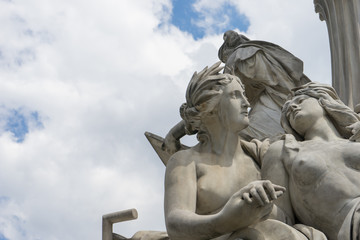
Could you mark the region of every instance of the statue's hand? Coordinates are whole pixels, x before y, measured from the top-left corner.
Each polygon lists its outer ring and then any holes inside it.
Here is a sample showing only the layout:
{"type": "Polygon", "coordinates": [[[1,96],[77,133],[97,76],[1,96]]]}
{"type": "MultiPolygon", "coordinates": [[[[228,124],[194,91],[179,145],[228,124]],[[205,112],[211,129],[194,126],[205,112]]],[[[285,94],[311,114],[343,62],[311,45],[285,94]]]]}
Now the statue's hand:
{"type": "Polygon", "coordinates": [[[353,134],[349,139],[351,141],[360,142],[360,121],[358,122],[357,122],[347,127],[346,128],[351,131],[352,135],[353,134]]]}
{"type": "Polygon", "coordinates": [[[241,197],[240,191],[232,196],[228,201],[223,208],[219,213],[219,222],[222,224],[216,224],[219,226],[223,226],[222,232],[232,232],[239,229],[249,226],[257,222],[262,221],[268,218],[272,211],[274,204],[272,203],[265,204],[264,206],[260,206],[254,202],[251,204],[246,203],[241,197]]]}
{"type": "Polygon", "coordinates": [[[285,190],[285,188],[281,186],[273,184],[269,180],[264,180],[252,182],[232,195],[221,211],[221,218],[225,224],[231,231],[245,227],[257,222],[262,221],[268,218],[272,211],[274,205],[273,201],[283,194],[285,190]]]}
{"type": "Polygon", "coordinates": [[[258,205],[263,206],[267,204],[281,196],[286,190],[287,189],[283,187],[272,183],[268,180],[258,180],[260,181],[256,181],[252,182],[245,187],[240,190],[242,197],[242,199],[246,201],[249,204],[254,204],[254,202],[258,205]]]}
{"type": "Polygon", "coordinates": [[[171,133],[168,133],[166,136],[162,145],[162,149],[171,155],[180,150],[181,147],[180,142],[180,141],[175,138],[171,133]]]}

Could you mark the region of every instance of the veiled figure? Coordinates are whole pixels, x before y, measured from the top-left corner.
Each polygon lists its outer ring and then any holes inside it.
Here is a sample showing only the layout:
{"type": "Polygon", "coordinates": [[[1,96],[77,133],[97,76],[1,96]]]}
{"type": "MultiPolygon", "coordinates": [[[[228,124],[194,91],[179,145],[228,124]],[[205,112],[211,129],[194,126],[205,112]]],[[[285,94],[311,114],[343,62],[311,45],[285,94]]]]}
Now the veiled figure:
{"type": "MultiPolygon", "coordinates": [[[[250,121],[248,127],[239,132],[245,140],[257,139],[262,140],[269,137],[284,133],[283,129],[280,124],[281,108],[287,99],[288,95],[294,87],[300,86],[310,81],[303,72],[303,62],[292,54],[279,46],[270,42],[250,40],[246,37],[233,31],[227,31],[224,35],[224,42],[220,48],[218,54],[220,60],[225,63],[224,73],[235,75],[240,78],[245,87],[245,94],[251,105],[251,110],[249,114],[250,121]]],[[[169,131],[164,142],[163,149],[172,154],[181,148],[179,139],[186,134],[184,127],[185,123],[181,121],[169,131]]]]}
{"type": "Polygon", "coordinates": [[[263,151],[267,149],[265,144],[261,147],[259,141],[249,142],[243,141],[239,136],[239,132],[248,126],[248,110],[249,104],[244,95],[244,89],[238,77],[227,74],[219,74],[220,68],[218,63],[210,68],[194,74],[188,86],[186,94],[186,103],[181,106],[181,115],[185,122],[187,131],[191,133],[196,133],[199,143],[192,148],[175,153],[167,163],[165,182],[165,215],[166,225],[169,236],[171,240],[186,239],[239,239],[270,240],[325,239],[324,235],[312,228],[303,227],[304,234],[282,222],[268,218],[273,215],[284,221],[286,221],[283,213],[272,203],[286,191],[282,186],[276,185],[266,180],[260,180],[260,166],[263,151]]]}
{"type": "Polygon", "coordinates": [[[252,109],[249,115],[250,122],[249,127],[242,131],[242,135],[250,139],[255,138],[260,140],[265,138],[284,133],[280,125],[281,108],[286,101],[288,95],[294,87],[300,86],[310,81],[303,72],[303,62],[291,53],[276,44],[264,41],[250,40],[245,36],[231,30],[224,33],[224,43],[220,48],[218,53],[219,59],[226,64],[223,72],[233,74],[239,77],[245,86],[245,93],[250,103],[252,109]]]}
{"type": "Polygon", "coordinates": [[[294,89],[294,97],[284,105],[282,115],[282,125],[288,134],[282,140],[272,144],[264,159],[262,167],[262,177],[270,180],[275,183],[285,186],[288,190],[285,195],[276,204],[294,221],[296,217],[301,223],[312,226],[325,233],[329,240],[354,240],[360,238],[360,143],[349,141],[352,128],[359,120],[359,116],[340,101],[333,87],[321,84],[310,83],[301,87],[294,89]]]}

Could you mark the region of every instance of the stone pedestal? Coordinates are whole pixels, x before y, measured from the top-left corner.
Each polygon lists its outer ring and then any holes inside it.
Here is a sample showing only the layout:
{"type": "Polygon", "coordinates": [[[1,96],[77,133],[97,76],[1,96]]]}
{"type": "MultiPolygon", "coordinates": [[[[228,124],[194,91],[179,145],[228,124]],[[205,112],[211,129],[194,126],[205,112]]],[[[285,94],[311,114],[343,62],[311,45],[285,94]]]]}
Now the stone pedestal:
{"type": "Polygon", "coordinates": [[[332,72],[332,84],[338,93],[342,101],[350,107],[353,108],[360,103],[360,14],[360,0],[314,0],[315,10],[320,16],[320,20],[325,20],[327,25],[331,50],[332,72]]]}

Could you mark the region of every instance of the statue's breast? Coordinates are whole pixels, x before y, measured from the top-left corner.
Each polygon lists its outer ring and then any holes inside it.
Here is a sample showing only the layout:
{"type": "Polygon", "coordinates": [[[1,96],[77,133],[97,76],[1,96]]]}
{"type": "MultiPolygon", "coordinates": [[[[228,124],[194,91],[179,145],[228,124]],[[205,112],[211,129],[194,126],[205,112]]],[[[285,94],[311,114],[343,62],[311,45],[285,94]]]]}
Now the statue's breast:
{"type": "Polygon", "coordinates": [[[315,183],[320,182],[328,170],[328,166],[326,162],[326,155],[323,151],[313,150],[300,151],[299,153],[296,157],[292,165],[291,172],[291,177],[296,185],[299,187],[303,187],[314,186],[315,183]]]}
{"type": "Polygon", "coordinates": [[[289,173],[290,184],[289,188],[292,205],[298,219],[305,224],[311,225],[316,228],[321,229],[328,233],[334,232],[336,237],[338,229],[349,210],[348,202],[360,196],[360,173],[359,169],[360,151],[360,144],[357,144],[342,140],[340,141],[327,142],[321,141],[311,141],[299,144],[298,152],[293,158],[289,173]]]}
{"type": "Polygon", "coordinates": [[[347,167],[354,170],[359,171],[360,171],[360,143],[356,142],[348,142],[346,145],[345,143],[343,149],[342,153],[342,157],[346,166],[347,167]]]}
{"type": "Polygon", "coordinates": [[[199,214],[210,214],[219,211],[226,203],[233,194],[251,182],[257,180],[261,179],[259,170],[256,166],[256,163],[249,157],[242,156],[240,159],[235,158],[231,165],[222,166],[217,164],[198,164],[197,169],[197,207],[196,212],[199,214]]]}
{"type": "Polygon", "coordinates": [[[219,167],[221,166],[201,166],[199,177],[197,183],[197,213],[202,214],[207,214],[212,213],[217,211],[225,205],[226,201],[230,198],[234,191],[234,187],[235,179],[229,178],[230,173],[230,169],[219,167]]]}
{"type": "Polygon", "coordinates": [[[360,182],[360,144],[347,141],[335,141],[337,142],[314,143],[300,147],[299,151],[292,163],[290,174],[290,179],[293,185],[304,194],[307,193],[312,197],[314,192],[328,191],[328,189],[335,189],[345,196],[352,196],[356,193],[358,197],[360,182]],[[339,188],[335,188],[335,186],[340,186],[340,182],[345,187],[339,188]]]}

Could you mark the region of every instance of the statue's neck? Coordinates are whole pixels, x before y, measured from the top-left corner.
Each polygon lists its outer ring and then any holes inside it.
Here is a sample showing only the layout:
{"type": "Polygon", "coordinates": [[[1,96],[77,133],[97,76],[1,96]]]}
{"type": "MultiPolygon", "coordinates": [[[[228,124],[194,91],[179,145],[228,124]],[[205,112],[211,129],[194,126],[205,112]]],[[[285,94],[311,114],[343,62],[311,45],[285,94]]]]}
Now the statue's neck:
{"type": "Polygon", "coordinates": [[[218,122],[212,122],[212,124],[207,124],[207,128],[206,131],[208,135],[208,141],[205,142],[202,147],[206,151],[214,153],[218,155],[224,155],[224,154],[228,155],[228,154],[232,155],[236,152],[234,151],[239,151],[238,148],[240,139],[239,134],[238,132],[235,132],[228,129],[223,126],[218,122]]]}
{"type": "Polygon", "coordinates": [[[321,118],[316,121],[306,132],[304,138],[306,140],[318,140],[329,141],[343,139],[342,137],[333,124],[326,116],[325,118],[321,118]]]}

